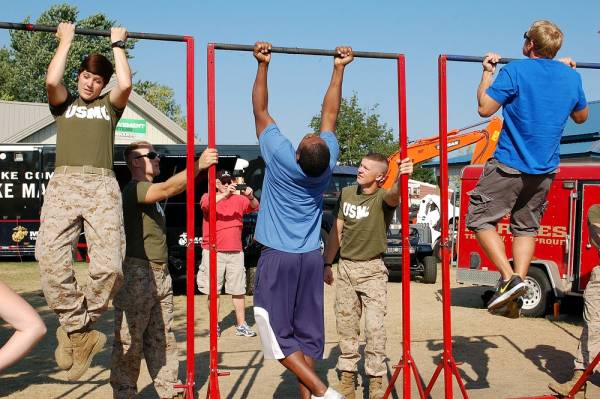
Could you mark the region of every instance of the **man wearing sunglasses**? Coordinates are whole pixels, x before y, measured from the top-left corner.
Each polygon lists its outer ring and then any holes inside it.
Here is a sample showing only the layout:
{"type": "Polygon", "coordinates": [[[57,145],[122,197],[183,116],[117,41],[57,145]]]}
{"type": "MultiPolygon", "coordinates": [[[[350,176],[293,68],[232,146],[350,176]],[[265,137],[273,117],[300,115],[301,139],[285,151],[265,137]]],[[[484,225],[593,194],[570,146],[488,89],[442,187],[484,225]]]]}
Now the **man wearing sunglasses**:
{"type": "Polygon", "coordinates": [[[475,234],[480,245],[502,275],[496,290],[487,306],[491,313],[518,318],[521,302],[517,300],[528,291],[524,282],[535,250],[535,241],[543,212],[547,204],[546,197],[558,167],[560,158],[560,140],[569,115],[576,123],[584,123],[589,115],[580,75],[573,69],[575,65],[570,59],[553,60],[562,45],[563,33],[553,22],[543,20],[534,22],[525,34],[522,51],[527,59],[513,61],[501,69],[492,85],[492,79],[501,56],[492,52],[485,55],[483,62],[483,73],[477,93],[479,115],[487,118],[502,108],[504,122],[500,138],[493,157],[486,164],[482,175],[475,189],[469,193],[470,201],[466,224],[475,234]],[[506,253],[504,243],[496,229],[497,222],[509,213],[512,238],[512,266],[506,253]]]}
{"type": "MultiPolygon", "coordinates": [[[[126,241],[126,256],[123,264],[124,284],[113,300],[115,311],[115,338],[112,352],[110,381],[115,398],[130,398],[136,396],[141,357],[145,358],[148,370],[160,398],[181,398],[183,393],[175,390],[174,385],[178,383],[178,358],[175,337],[171,329],[173,320],[173,300],[172,283],[168,268],[165,216],[159,202],[183,192],[186,188],[187,179],[186,170],[181,171],[164,182],[153,183],[154,178],[160,174],[160,156],[149,142],[139,141],[129,145],[123,153],[133,179],[123,188],[123,213],[126,241]]],[[[217,149],[206,149],[195,164],[195,175],[218,162],[217,149]]]]}
{"type": "MultiPolygon", "coordinates": [[[[254,196],[253,189],[247,186],[237,194],[239,188],[234,183],[230,172],[226,170],[219,170],[216,176],[216,212],[217,290],[219,294],[224,284],[226,293],[231,295],[236,317],[235,335],[240,336],[253,337],[257,334],[246,324],[245,313],[246,274],[244,263],[243,245],[241,240],[244,214],[256,211],[259,206],[259,202],[254,196]]],[[[209,295],[209,196],[207,192],[202,197],[200,203],[203,214],[203,221],[202,260],[197,277],[198,289],[205,294],[209,295]]],[[[220,328],[217,324],[217,335],[220,336],[220,328]]]]}

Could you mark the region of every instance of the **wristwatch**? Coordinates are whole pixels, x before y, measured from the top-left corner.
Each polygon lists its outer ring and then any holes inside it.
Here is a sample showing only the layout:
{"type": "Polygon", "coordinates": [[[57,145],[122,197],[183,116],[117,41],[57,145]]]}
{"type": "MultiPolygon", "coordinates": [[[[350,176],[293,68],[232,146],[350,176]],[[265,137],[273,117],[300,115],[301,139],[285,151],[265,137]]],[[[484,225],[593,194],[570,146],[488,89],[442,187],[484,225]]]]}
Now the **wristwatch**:
{"type": "Polygon", "coordinates": [[[112,43],[111,46],[113,48],[117,47],[123,49],[127,48],[126,47],[126,42],[122,40],[118,40],[118,41],[112,43]]]}

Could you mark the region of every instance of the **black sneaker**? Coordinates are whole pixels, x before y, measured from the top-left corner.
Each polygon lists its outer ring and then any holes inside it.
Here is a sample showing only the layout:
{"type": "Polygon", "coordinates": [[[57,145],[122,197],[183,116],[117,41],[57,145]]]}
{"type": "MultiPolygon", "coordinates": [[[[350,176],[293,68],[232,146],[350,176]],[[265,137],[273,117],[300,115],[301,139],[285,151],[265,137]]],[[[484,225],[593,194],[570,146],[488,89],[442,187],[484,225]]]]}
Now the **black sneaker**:
{"type": "Polygon", "coordinates": [[[495,292],[487,306],[489,311],[495,310],[503,306],[512,300],[525,294],[528,288],[519,275],[513,274],[509,280],[505,282],[503,281],[498,285],[495,292]]]}
{"type": "Polygon", "coordinates": [[[490,311],[491,314],[497,315],[508,318],[515,319],[520,317],[520,312],[524,302],[523,303],[523,298],[519,297],[514,300],[509,301],[503,306],[490,311]]]}

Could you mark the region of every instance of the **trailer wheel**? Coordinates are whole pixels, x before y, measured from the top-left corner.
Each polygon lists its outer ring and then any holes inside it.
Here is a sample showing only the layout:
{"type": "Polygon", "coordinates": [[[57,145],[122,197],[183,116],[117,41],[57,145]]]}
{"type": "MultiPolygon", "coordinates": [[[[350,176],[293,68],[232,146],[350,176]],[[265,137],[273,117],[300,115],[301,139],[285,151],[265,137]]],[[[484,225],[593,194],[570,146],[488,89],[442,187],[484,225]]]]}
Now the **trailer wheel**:
{"type": "Polygon", "coordinates": [[[328,239],[328,232],[323,228],[321,228],[320,233],[320,237],[319,241],[321,254],[324,255],[325,245],[328,239]]]}
{"type": "Polygon", "coordinates": [[[523,302],[522,315],[529,317],[543,317],[547,312],[548,306],[550,302],[552,291],[550,283],[544,271],[535,267],[531,267],[526,278],[525,283],[528,288],[528,292],[523,297],[523,302]]]}
{"type": "Polygon", "coordinates": [[[426,284],[433,284],[436,282],[437,274],[437,258],[434,256],[426,256],[423,258],[423,262],[424,270],[423,275],[422,282],[426,284]]]}
{"type": "Polygon", "coordinates": [[[246,267],[246,295],[250,295],[249,296],[253,295],[254,291],[254,286],[256,274],[256,266],[246,267]]]}

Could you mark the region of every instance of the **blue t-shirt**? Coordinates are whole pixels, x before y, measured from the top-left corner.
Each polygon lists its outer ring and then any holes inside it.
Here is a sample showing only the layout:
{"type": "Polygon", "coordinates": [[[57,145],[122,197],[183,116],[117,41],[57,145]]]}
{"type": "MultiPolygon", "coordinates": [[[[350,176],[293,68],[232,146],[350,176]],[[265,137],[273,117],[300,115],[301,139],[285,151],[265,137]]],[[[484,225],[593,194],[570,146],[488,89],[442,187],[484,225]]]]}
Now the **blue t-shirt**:
{"type": "Polygon", "coordinates": [[[320,248],[319,240],[322,215],[323,194],[329,184],[333,168],[336,164],[339,154],[339,147],[335,134],[328,132],[322,132],[320,136],[328,146],[330,153],[330,166],[321,176],[315,177],[307,176],[302,170],[296,160],[296,152],[289,140],[283,136],[276,125],[270,124],[259,137],[260,150],[266,165],[265,177],[263,183],[260,208],[255,231],[255,239],[263,245],[282,251],[294,253],[304,253],[320,248]]]}
{"type": "Polygon", "coordinates": [[[526,174],[541,174],[551,172],[557,168],[560,158],[560,140],[567,120],[572,112],[581,110],[587,106],[580,75],[573,69],[558,61],[539,58],[512,61],[501,69],[495,81],[486,91],[488,95],[503,106],[502,112],[504,120],[502,131],[494,156],[501,162],[526,174]]]}

